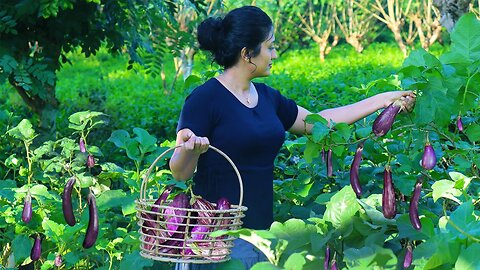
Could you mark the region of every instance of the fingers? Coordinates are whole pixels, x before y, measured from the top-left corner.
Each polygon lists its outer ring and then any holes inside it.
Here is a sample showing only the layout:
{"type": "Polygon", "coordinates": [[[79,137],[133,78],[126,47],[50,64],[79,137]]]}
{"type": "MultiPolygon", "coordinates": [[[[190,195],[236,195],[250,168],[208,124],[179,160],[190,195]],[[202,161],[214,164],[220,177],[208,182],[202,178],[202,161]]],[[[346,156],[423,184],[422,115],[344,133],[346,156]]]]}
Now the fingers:
{"type": "Polygon", "coordinates": [[[189,130],[185,130],[182,135],[180,133],[181,138],[181,142],[183,142],[183,149],[190,151],[193,151],[197,153],[203,153],[207,151],[209,147],[209,141],[207,137],[200,137],[196,136],[193,132],[189,130]]]}

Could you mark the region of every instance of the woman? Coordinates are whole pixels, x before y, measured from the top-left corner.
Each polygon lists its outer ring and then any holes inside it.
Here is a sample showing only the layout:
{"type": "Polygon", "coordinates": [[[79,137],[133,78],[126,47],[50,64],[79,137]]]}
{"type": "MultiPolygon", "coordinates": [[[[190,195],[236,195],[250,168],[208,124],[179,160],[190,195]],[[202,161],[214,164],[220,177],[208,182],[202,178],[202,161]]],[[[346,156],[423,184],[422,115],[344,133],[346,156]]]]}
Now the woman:
{"type": "MultiPolygon", "coordinates": [[[[216,202],[220,197],[226,197],[233,203],[238,203],[239,195],[238,180],[231,166],[224,158],[214,151],[207,151],[210,144],[225,152],[233,161],[239,170],[244,184],[244,205],[248,207],[243,227],[255,229],[267,229],[273,221],[273,178],[274,160],[285,139],[285,131],[300,134],[311,133],[312,126],[304,123],[305,117],[311,113],[269,86],[251,81],[255,78],[269,76],[273,60],[278,57],[274,45],[275,37],[271,19],[259,8],[252,6],[245,6],[231,11],[223,18],[208,18],[199,25],[197,37],[201,49],[211,52],[214,61],[224,68],[224,72],[195,89],[186,99],[179,119],[176,142],[184,146],[175,150],[170,161],[170,167],[174,177],[179,180],[190,179],[196,168],[194,192],[210,201],[216,202]]],[[[324,110],[318,113],[324,118],[336,122],[353,123],[400,98],[414,95],[408,91],[394,91],[379,94],[350,105],[324,110]]],[[[231,257],[241,258],[248,268],[262,258],[261,254],[245,242],[237,241],[231,257]]]]}

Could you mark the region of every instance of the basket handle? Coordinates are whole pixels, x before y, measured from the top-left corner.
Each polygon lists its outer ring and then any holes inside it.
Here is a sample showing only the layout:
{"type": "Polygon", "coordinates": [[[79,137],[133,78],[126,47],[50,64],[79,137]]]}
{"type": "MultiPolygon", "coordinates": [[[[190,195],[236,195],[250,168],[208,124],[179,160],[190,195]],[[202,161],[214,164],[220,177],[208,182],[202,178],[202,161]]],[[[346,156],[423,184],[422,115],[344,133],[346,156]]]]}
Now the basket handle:
{"type": "MultiPolygon", "coordinates": [[[[179,144],[166,150],[157,157],[150,166],[147,171],[143,178],[141,185],[140,192],[140,200],[142,200],[146,198],[146,192],[148,181],[148,179],[156,163],[161,159],[168,153],[178,148],[183,146],[183,144],[179,144]]],[[[239,182],[240,192],[240,196],[238,206],[242,206],[243,200],[243,182],[240,173],[238,169],[230,157],[229,157],[223,152],[217,148],[209,144],[209,148],[212,149],[217,152],[225,158],[230,164],[233,168],[237,176],[239,182]]]]}

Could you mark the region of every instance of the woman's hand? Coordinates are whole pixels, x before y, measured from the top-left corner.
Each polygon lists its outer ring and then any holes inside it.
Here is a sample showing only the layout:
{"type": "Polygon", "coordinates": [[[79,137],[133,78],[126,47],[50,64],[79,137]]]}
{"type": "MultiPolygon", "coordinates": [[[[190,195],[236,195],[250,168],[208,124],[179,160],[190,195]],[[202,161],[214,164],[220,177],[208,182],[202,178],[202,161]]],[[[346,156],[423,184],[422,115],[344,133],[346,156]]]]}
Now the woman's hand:
{"type": "Polygon", "coordinates": [[[182,143],[183,143],[183,147],[182,148],[189,151],[193,151],[194,153],[199,154],[205,153],[208,149],[210,144],[208,138],[206,137],[199,137],[194,134],[190,129],[183,129],[178,132],[177,137],[177,142],[182,143]]]}
{"type": "Polygon", "coordinates": [[[382,93],[386,96],[385,97],[384,107],[387,107],[392,103],[398,100],[401,100],[402,104],[402,109],[406,110],[406,111],[410,112],[412,111],[415,104],[415,94],[411,91],[390,91],[392,92],[388,92],[382,93]]]}

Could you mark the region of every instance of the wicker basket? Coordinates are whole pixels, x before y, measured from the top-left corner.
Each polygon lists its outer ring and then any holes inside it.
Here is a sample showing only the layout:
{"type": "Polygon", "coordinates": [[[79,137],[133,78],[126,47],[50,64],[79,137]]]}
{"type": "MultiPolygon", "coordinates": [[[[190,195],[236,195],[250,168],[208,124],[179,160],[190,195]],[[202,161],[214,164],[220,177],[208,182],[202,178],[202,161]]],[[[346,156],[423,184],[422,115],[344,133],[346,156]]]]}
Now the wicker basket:
{"type": "Polygon", "coordinates": [[[230,260],[231,248],[236,237],[226,235],[215,238],[208,236],[210,232],[221,230],[232,230],[239,229],[242,224],[241,219],[248,207],[242,206],[243,196],[243,183],[239,171],[231,159],[225,153],[212,146],[208,146],[224,157],[230,163],[238,177],[240,189],[239,205],[233,205],[227,210],[205,210],[186,208],[180,208],[169,206],[172,201],[166,201],[156,208],[156,212],[152,211],[155,199],[148,199],[146,191],[149,177],[156,163],[169,152],[181,146],[180,145],[168,149],[157,157],[151,165],[143,178],[140,190],[140,197],[136,201],[136,206],[140,237],[140,253],[143,257],[159,261],[181,263],[191,263],[200,264],[222,262],[230,260]],[[168,230],[168,225],[178,226],[182,219],[181,225],[175,232],[168,230]],[[202,219],[201,231],[194,229],[201,217],[202,219]],[[209,216],[209,222],[205,224],[205,215],[209,216]],[[195,240],[190,236],[195,235],[195,240]]]}

